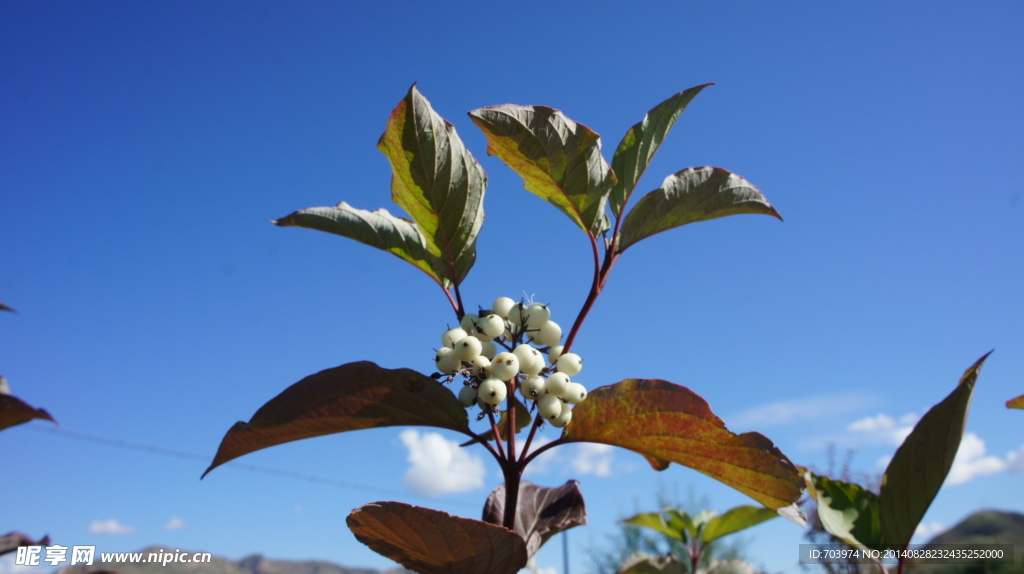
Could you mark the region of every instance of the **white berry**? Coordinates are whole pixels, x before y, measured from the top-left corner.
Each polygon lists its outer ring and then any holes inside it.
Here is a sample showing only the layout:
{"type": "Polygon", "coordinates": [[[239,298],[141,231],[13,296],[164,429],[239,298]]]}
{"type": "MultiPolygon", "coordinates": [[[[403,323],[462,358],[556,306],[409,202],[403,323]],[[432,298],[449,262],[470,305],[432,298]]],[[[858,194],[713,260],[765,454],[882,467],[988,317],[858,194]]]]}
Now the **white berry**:
{"type": "Polygon", "coordinates": [[[447,347],[443,347],[437,350],[435,357],[435,364],[439,372],[446,374],[453,374],[457,372],[461,366],[460,362],[453,349],[447,347]]]}
{"type": "Polygon", "coordinates": [[[488,341],[482,343],[481,356],[485,357],[492,360],[498,352],[498,348],[496,344],[492,342],[488,341]]]}
{"type": "Polygon", "coordinates": [[[548,393],[559,398],[564,398],[569,389],[570,380],[568,375],[562,372],[554,372],[547,378],[545,387],[548,393]]]}
{"type": "Polygon", "coordinates": [[[533,303],[526,309],[526,326],[530,328],[539,328],[550,320],[551,312],[547,306],[539,303],[533,303]]]}
{"type": "Polygon", "coordinates": [[[545,392],[545,378],[535,375],[531,375],[522,381],[519,387],[520,391],[524,397],[530,400],[535,400],[545,392]]]}
{"type": "Polygon", "coordinates": [[[479,379],[483,380],[491,377],[491,360],[484,356],[479,356],[474,361],[472,374],[479,379]]]}
{"type": "Polygon", "coordinates": [[[482,347],[482,343],[475,337],[471,335],[467,335],[458,341],[455,345],[453,349],[458,359],[462,361],[471,362],[481,355],[482,347]]]}
{"type": "Polygon", "coordinates": [[[569,376],[573,376],[581,372],[583,360],[576,354],[571,352],[560,355],[556,362],[556,367],[558,371],[564,373],[569,376]]]}
{"type": "Polygon", "coordinates": [[[572,411],[568,404],[563,404],[562,409],[558,416],[550,419],[552,425],[559,428],[563,428],[569,425],[572,418],[572,411]]]}
{"type": "Polygon", "coordinates": [[[588,393],[585,386],[577,382],[571,382],[567,384],[567,389],[563,398],[570,404],[575,405],[586,399],[588,393]]]}
{"type": "Polygon", "coordinates": [[[524,322],[524,319],[527,314],[528,307],[523,302],[518,302],[512,306],[508,313],[507,320],[513,325],[522,326],[524,322]]]}
{"type": "Polygon", "coordinates": [[[470,385],[465,385],[460,391],[458,397],[459,402],[465,407],[468,408],[472,406],[476,401],[478,394],[477,389],[470,385]]]}
{"type": "Polygon", "coordinates": [[[480,332],[487,337],[491,339],[498,337],[505,331],[505,324],[504,319],[495,313],[491,313],[479,319],[477,323],[480,332]]]}
{"type": "Polygon", "coordinates": [[[483,402],[490,405],[497,405],[504,401],[507,395],[507,387],[504,381],[492,377],[480,383],[478,390],[479,399],[483,402]]]}
{"type": "Polygon", "coordinates": [[[562,335],[562,331],[559,325],[555,322],[549,320],[542,325],[536,330],[528,331],[528,335],[531,341],[539,345],[551,347],[558,346],[562,335]]]}
{"type": "Polygon", "coordinates": [[[561,414],[563,405],[562,401],[556,396],[550,394],[546,394],[538,397],[536,402],[539,414],[543,418],[548,419],[552,419],[559,416],[561,414]]]}
{"type": "Polygon", "coordinates": [[[450,348],[454,347],[454,344],[461,339],[467,336],[468,334],[465,330],[460,327],[458,328],[450,329],[443,334],[441,338],[443,346],[450,348]]]}
{"type": "Polygon", "coordinates": [[[495,300],[492,305],[491,311],[503,318],[507,318],[510,310],[515,303],[515,301],[508,297],[503,296],[495,300]]]}
{"type": "Polygon", "coordinates": [[[549,348],[548,355],[548,359],[551,364],[554,365],[562,353],[563,348],[562,344],[549,348]]]}
{"type": "Polygon", "coordinates": [[[519,360],[519,370],[528,375],[538,375],[544,367],[545,363],[543,355],[536,349],[527,345],[519,345],[512,351],[519,360]]]}
{"type": "Polygon", "coordinates": [[[469,334],[474,334],[476,331],[476,323],[479,319],[478,315],[474,314],[467,313],[463,317],[460,322],[460,327],[469,334]]]}
{"type": "Polygon", "coordinates": [[[493,359],[491,364],[492,376],[503,381],[507,381],[513,378],[519,372],[519,360],[513,353],[507,352],[502,352],[493,359]]]}

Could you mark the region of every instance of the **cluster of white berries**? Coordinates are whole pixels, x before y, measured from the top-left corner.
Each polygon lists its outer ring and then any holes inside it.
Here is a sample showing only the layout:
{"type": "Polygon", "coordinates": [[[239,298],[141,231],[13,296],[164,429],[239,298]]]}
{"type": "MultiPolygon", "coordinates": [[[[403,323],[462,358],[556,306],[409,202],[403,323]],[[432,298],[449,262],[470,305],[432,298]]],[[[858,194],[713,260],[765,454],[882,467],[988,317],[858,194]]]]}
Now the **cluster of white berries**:
{"type": "Polygon", "coordinates": [[[437,350],[435,362],[440,375],[448,375],[450,380],[460,374],[465,377],[464,385],[458,394],[459,401],[468,408],[478,404],[484,412],[493,412],[507,397],[510,389],[518,388],[524,399],[534,402],[540,416],[557,427],[566,427],[572,419],[572,406],[586,399],[587,391],[582,384],[569,380],[581,371],[582,359],[574,353],[562,353],[560,325],[550,320],[550,310],[544,304],[516,302],[508,297],[499,297],[489,310],[464,315],[459,327],[447,330],[441,337],[443,347],[437,350]]]}

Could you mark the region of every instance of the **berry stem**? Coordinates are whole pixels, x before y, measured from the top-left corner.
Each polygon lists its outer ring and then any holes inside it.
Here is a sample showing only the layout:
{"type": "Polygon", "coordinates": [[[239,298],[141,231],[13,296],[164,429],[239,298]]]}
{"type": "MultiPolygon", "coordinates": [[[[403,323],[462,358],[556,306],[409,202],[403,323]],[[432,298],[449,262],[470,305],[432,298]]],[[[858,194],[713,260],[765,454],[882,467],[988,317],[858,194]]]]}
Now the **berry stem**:
{"type": "Polygon", "coordinates": [[[525,459],[529,452],[529,449],[536,433],[539,428],[542,418],[538,415],[534,420],[529,433],[525,444],[518,460],[518,464],[521,469],[525,468],[525,459]]]}
{"type": "MultiPolygon", "coordinates": [[[[508,458],[504,449],[501,436],[493,411],[488,409],[487,415],[491,424],[493,437],[497,447],[497,449],[501,457],[498,462],[508,461],[508,458]]],[[[502,466],[504,466],[503,462],[502,466]]]]}

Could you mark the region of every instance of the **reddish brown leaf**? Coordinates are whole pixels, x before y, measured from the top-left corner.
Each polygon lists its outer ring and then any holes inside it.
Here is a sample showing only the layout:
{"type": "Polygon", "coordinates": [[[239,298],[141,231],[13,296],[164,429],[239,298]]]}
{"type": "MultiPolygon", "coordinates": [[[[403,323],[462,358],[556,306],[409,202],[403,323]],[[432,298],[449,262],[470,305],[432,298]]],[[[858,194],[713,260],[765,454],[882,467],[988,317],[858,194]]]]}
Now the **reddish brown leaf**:
{"type": "Polygon", "coordinates": [[[358,540],[380,554],[420,574],[514,574],[527,563],[526,543],[517,534],[505,528],[484,522],[450,515],[440,511],[394,502],[378,502],[365,505],[352,511],[346,522],[358,540]]]}
{"type": "Polygon", "coordinates": [[[39,419],[48,420],[56,424],[56,422],[48,412],[41,408],[34,408],[20,399],[12,395],[4,394],[0,394],[0,430],[15,426],[29,421],[35,419],[39,419]]]}
{"type": "Polygon", "coordinates": [[[47,534],[41,539],[37,541],[25,534],[17,531],[12,531],[0,537],[0,555],[15,551],[19,546],[48,546],[50,543],[50,538],[47,534]]]}
{"type": "Polygon", "coordinates": [[[346,364],[306,377],[269,401],[255,413],[248,423],[238,422],[230,429],[222,441],[214,460],[203,476],[219,465],[238,457],[264,448],[307,438],[348,431],[393,426],[431,426],[469,433],[467,413],[451,391],[431,378],[409,369],[383,369],[370,361],[346,364]]]}
{"type": "MultiPolygon", "coordinates": [[[[542,487],[526,481],[521,481],[515,521],[515,531],[526,543],[528,557],[534,555],[545,542],[557,533],[573,527],[586,524],[587,518],[584,500],[579,490],[577,481],[569,481],[559,488],[542,487]]],[[[484,521],[497,525],[502,523],[504,517],[506,494],[506,487],[503,483],[489,495],[484,507],[483,516],[484,521]]]]}
{"type": "Polygon", "coordinates": [[[695,469],[746,494],[769,508],[776,509],[787,506],[799,498],[803,482],[797,470],[785,455],[768,439],[759,433],[749,432],[738,435],[729,431],[721,419],[714,415],[706,401],[685,387],[663,380],[629,379],[612,385],[595,389],[586,400],[574,408],[572,422],[562,436],[565,442],[595,442],[626,448],[644,456],[656,470],[662,470],[673,462],[695,469]]]}

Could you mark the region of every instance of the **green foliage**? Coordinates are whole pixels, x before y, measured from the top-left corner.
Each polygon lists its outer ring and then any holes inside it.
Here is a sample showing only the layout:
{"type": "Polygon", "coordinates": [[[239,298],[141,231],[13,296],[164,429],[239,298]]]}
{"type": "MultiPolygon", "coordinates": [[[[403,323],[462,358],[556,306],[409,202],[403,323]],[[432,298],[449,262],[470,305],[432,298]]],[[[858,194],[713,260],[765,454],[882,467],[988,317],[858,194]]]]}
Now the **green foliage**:
{"type": "Polygon", "coordinates": [[[1010,400],[1006,403],[1007,408],[1024,409],[1024,395],[1020,396],[1010,400]]]}

